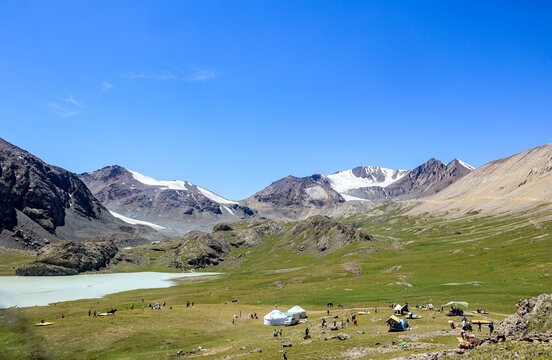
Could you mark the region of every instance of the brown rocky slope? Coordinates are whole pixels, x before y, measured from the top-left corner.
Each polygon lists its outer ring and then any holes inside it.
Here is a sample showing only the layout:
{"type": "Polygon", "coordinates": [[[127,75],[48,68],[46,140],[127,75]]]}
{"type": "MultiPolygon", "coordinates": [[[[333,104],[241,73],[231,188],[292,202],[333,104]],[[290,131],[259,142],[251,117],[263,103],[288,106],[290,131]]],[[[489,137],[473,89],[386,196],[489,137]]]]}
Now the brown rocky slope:
{"type": "Polygon", "coordinates": [[[517,212],[530,209],[540,205],[548,208],[552,207],[552,143],[528,150],[510,157],[493,161],[473,171],[461,179],[434,195],[420,200],[405,203],[409,206],[414,206],[410,213],[419,214],[427,212],[435,213],[464,214],[471,211],[480,211],[484,213],[500,213],[517,212]]]}

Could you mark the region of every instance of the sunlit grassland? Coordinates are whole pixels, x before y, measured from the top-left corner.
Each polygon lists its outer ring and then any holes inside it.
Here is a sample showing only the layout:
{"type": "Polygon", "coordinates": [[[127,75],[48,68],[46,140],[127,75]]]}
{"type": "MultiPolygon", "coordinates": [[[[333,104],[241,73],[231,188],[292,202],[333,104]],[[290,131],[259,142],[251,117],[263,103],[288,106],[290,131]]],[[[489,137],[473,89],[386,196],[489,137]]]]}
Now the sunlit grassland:
{"type": "MultiPolygon", "coordinates": [[[[552,243],[550,214],[535,212],[486,218],[476,214],[450,219],[422,216],[411,217],[404,212],[390,207],[340,219],[373,235],[374,241],[355,243],[325,256],[301,255],[289,252],[286,241],[276,235],[268,238],[260,248],[234,250],[244,254],[245,261],[236,266],[218,266],[205,271],[223,271],[225,275],[204,282],[182,280],[178,286],[161,289],[138,290],[109,295],[102,299],[82,300],[41,307],[0,311],[0,356],[18,358],[36,354],[53,358],[172,358],[180,348],[186,353],[200,346],[211,350],[202,353],[201,359],[215,359],[260,348],[264,352],[247,355],[246,359],[280,359],[281,342],[272,338],[272,328],[262,325],[262,317],[277,304],[285,310],[297,303],[310,311],[309,323],[284,329],[284,338],[294,345],[287,349],[289,359],[310,358],[340,358],[347,349],[402,342],[397,333],[388,333],[383,321],[391,312],[386,307],[390,302],[439,305],[451,300],[468,301],[472,310],[480,306],[490,311],[490,317],[498,320],[513,312],[518,299],[552,292],[552,259],[548,253],[552,243]],[[342,342],[325,339],[319,328],[320,318],[325,315],[325,304],[330,301],[348,308],[379,307],[381,312],[359,317],[359,329],[344,329],[352,338],[342,342]],[[113,318],[88,318],[88,309],[106,310],[114,306],[120,310],[113,318]],[[146,304],[165,301],[174,309],[140,311],[142,297],[146,304]],[[341,265],[354,261],[362,270],[362,276],[355,276],[341,265]],[[312,342],[303,344],[302,334],[307,325],[314,332],[312,342]],[[41,319],[57,322],[53,326],[41,328],[32,326],[41,319]],[[232,326],[231,317],[240,311],[243,317],[232,326]],[[260,320],[248,320],[246,314],[257,311],[260,320]],[[185,308],[186,300],[195,300],[195,308],[185,308]],[[123,310],[132,303],[138,306],[132,311],[123,310]],[[388,272],[392,266],[401,266],[399,270],[388,272]],[[366,334],[355,334],[352,330],[363,330],[366,334]]],[[[421,334],[447,328],[447,319],[442,314],[420,311],[424,319],[410,321],[416,329],[408,333],[421,334]]],[[[150,252],[146,255],[153,260],[142,266],[121,265],[118,271],[165,271],[155,259],[160,253],[150,252]]],[[[419,341],[436,344],[430,350],[456,347],[455,335],[447,336],[419,341]]],[[[402,355],[408,351],[370,354],[367,358],[388,358],[402,355]]],[[[343,310],[334,307],[333,314],[342,314],[343,310]]],[[[14,264],[21,260],[11,259],[14,264]]]]}

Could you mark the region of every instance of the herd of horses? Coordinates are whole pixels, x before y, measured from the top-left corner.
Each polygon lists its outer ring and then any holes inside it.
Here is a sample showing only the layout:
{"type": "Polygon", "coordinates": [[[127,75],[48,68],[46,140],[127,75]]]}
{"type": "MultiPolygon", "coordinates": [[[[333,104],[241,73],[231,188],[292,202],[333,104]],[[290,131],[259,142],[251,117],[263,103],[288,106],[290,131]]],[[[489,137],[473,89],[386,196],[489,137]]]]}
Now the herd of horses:
{"type": "MultiPolygon", "coordinates": [[[[332,307],[334,306],[333,302],[329,302],[328,304],[327,302],[327,307],[332,307]]],[[[343,306],[340,302],[338,305],[338,307],[343,308],[343,306]]]]}

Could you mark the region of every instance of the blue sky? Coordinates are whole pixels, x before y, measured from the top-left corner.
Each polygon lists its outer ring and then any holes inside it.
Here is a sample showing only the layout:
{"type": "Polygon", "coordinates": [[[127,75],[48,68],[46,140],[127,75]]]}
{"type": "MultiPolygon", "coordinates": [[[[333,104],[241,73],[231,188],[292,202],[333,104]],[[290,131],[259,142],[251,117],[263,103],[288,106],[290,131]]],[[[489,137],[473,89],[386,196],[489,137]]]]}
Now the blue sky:
{"type": "Polygon", "coordinates": [[[433,157],[447,162],[457,157],[475,166],[552,141],[552,3],[545,1],[259,1],[35,1],[0,2],[0,136],[47,161],[77,173],[117,164],[162,180],[185,179],[233,199],[242,199],[287,175],[304,176],[316,173],[331,173],[361,165],[410,169],[433,157]]]}

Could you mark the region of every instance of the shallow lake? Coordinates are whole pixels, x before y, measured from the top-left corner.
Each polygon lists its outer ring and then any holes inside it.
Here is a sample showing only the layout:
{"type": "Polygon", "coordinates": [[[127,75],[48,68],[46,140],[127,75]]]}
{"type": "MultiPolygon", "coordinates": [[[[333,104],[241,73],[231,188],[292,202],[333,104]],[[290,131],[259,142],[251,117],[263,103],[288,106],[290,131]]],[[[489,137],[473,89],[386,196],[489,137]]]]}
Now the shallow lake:
{"type": "Polygon", "coordinates": [[[94,274],[69,276],[0,276],[0,308],[5,308],[13,306],[24,307],[37,305],[41,306],[56,302],[92,298],[98,298],[109,294],[136,289],[163,288],[175,285],[174,279],[186,277],[192,277],[214,275],[219,273],[172,273],[140,272],[135,273],[94,274]]]}

